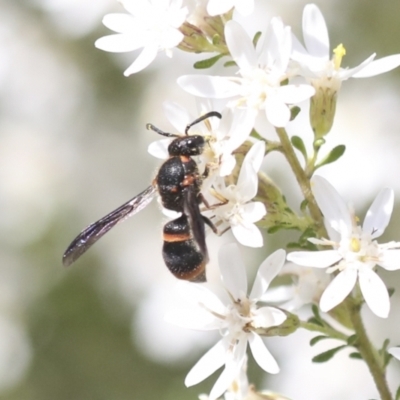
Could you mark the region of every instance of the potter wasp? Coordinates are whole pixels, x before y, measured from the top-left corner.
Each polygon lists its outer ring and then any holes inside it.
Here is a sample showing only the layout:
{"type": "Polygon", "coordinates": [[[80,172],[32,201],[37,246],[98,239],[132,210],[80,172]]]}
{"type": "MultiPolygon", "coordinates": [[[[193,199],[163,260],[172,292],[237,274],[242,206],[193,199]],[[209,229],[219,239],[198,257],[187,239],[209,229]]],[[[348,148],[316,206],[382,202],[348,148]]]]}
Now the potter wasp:
{"type": "Polygon", "coordinates": [[[196,161],[192,157],[202,154],[207,143],[207,139],[201,135],[189,135],[189,131],[192,126],[211,117],[221,118],[221,114],[216,111],[212,111],[198,118],[186,126],[184,135],[172,134],[161,130],[148,123],[147,128],[163,136],[174,138],[168,147],[169,158],[162,164],[155,178],[150,186],[142,192],[109,214],[85,228],[71,243],[63,255],[63,265],[68,266],[74,262],[114,226],[145,208],[152,200],[158,191],[162,205],[167,209],[181,213],[180,217],[166,223],[163,229],[163,246],[162,253],[165,264],[176,278],[198,282],[206,281],[205,267],[208,261],[208,255],[205,237],[205,225],[209,225],[215,233],[217,229],[208,218],[201,214],[200,205],[204,200],[201,191],[202,180],[207,176],[207,167],[204,173],[200,174],[196,161]]]}

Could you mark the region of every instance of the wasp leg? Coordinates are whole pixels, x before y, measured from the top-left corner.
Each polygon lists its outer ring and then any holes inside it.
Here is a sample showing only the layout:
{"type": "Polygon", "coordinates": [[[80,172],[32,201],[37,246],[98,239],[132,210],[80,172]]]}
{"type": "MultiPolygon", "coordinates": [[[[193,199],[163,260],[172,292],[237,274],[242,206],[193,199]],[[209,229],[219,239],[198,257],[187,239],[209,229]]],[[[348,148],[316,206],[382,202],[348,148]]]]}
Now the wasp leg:
{"type": "Polygon", "coordinates": [[[200,198],[201,203],[203,203],[207,210],[212,210],[216,208],[226,204],[227,202],[228,204],[228,200],[222,201],[218,203],[210,205],[202,193],[201,192],[198,196],[199,200],[200,198]]]}

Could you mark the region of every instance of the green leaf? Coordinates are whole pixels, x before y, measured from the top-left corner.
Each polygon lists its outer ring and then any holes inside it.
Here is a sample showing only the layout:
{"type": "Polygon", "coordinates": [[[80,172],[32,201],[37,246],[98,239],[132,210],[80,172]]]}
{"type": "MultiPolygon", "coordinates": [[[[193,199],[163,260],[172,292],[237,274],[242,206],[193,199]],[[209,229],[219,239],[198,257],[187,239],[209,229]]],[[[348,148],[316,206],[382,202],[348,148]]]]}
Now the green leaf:
{"type": "Polygon", "coordinates": [[[290,121],[293,121],[297,116],[300,112],[301,111],[300,107],[296,106],[292,106],[290,110],[291,112],[290,121]]]}
{"type": "Polygon", "coordinates": [[[327,156],[316,165],[315,169],[319,168],[325,165],[332,163],[336,161],[344,154],[345,150],[345,145],[339,145],[330,151],[330,152],[327,156]]]}
{"type": "Polygon", "coordinates": [[[316,356],[312,358],[312,361],[316,363],[321,363],[325,362],[329,360],[338,352],[344,348],[348,346],[347,345],[343,345],[335,348],[331,349],[316,356]]]}
{"type": "Polygon", "coordinates": [[[389,288],[388,289],[389,297],[392,297],[393,293],[394,295],[395,289],[396,288],[391,287],[389,288]]]}
{"type": "Polygon", "coordinates": [[[319,342],[320,341],[325,339],[329,339],[329,337],[328,336],[320,335],[318,336],[317,336],[311,339],[309,344],[311,345],[309,346],[312,346],[319,342]]]}
{"type": "Polygon", "coordinates": [[[307,322],[323,327],[324,325],[320,320],[313,317],[311,317],[311,318],[307,320],[307,322]]]}
{"type": "Polygon", "coordinates": [[[224,67],[228,67],[237,66],[237,63],[234,61],[228,61],[223,64],[224,67]]]}
{"type": "Polygon", "coordinates": [[[292,136],[291,141],[291,142],[293,146],[294,147],[301,152],[305,160],[306,158],[307,160],[307,152],[303,141],[300,137],[295,135],[296,136],[292,136]]]}
{"type": "Polygon", "coordinates": [[[259,39],[261,36],[262,32],[258,31],[259,32],[256,32],[255,36],[254,34],[253,43],[253,44],[255,48],[257,44],[259,39]]]}
{"type": "Polygon", "coordinates": [[[194,64],[194,68],[197,69],[206,69],[212,67],[218,60],[222,58],[225,54],[219,54],[219,55],[203,60],[199,61],[194,64]]]}
{"type": "Polygon", "coordinates": [[[313,303],[311,309],[314,316],[316,318],[321,321],[321,319],[318,306],[314,304],[313,303]]]}
{"type": "Polygon", "coordinates": [[[350,346],[354,346],[355,342],[356,344],[357,339],[358,339],[356,334],[352,334],[354,335],[349,336],[347,340],[347,344],[350,346]]]}
{"type": "Polygon", "coordinates": [[[358,352],[353,352],[349,354],[349,358],[355,359],[359,359],[361,360],[363,359],[360,353],[358,352]]]}

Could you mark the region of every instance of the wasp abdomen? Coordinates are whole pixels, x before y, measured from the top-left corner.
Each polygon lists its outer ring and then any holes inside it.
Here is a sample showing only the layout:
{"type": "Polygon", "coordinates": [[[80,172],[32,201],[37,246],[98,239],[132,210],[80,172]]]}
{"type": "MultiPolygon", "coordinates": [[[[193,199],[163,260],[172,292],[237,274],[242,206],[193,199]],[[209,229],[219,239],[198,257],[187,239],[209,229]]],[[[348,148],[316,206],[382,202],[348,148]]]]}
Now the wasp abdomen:
{"type": "Polygon", "coordinates": [[[182,215],[181,217],[169,222],[164,226],[163,235],[164,242],[162,252],[165,264],[175,277],[179,279],[188,280],[198,282],[206,282],[205,268],[207,261],[202,253],[198,248],[195,241],[192,236],[189,225],[188,219],[186,215],[182,215]]]}

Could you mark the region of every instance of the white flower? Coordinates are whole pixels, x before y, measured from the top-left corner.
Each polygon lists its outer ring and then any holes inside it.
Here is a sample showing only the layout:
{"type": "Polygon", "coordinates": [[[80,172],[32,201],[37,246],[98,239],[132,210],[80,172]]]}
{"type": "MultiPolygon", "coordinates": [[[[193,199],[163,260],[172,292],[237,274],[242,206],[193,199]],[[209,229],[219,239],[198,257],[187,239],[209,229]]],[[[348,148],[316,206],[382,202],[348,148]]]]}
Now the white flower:
{"type": "Polygon", "coordinates": [[[263,238],[261,233],[255,222],[259,221],[266,213],[265,205],[261,202],[250,201],[257,195],[258,183],[258,177],[257,173],[260,168],[265,152],[265,142],[259,141],[253,145],[244,158],[236,185],[231,184],[227,187],[225,181],[222,177],[215,180],[212,190],[212,195],[222,202],[227,203],[217,207],[212,211],[219,219],[228,222],[235,237],[241,244],[252,247],[261,247],[263,244],[263,238]]]}
{"type": "Polygon", "coordinates": [[[388,350],[388,351],[391,355],[399,360],[400,360],[400,347],[393,347],[389,349],[388,350]]]}
{"type": "Polygon", "coordinates": [[[209,0],[207,7],[207,11],[209,15],[214,16],[224,14],[230,10],[234,7],[238,12],[244,16],[248,16],[253,12],[254,6],[254,0],[209,0]]]}
{"type": "Polygon", "coordinates": [[[182,0],[120,0],[125,9],[131,14],[109,14],[104,17],[103,24],[110,29],[116,31],[118,34],[102,37],[95,42],[95,46],[100,49],[111,52],[128,52],[143,48],[140,54],[124,73],[126,77],[145,68],[153,61],[160,50],[165,50],[168,56],[172,56],[172,48],[176,47],[183,39],[183,34],[179,31],[179,27],[183,24],[188,13],[187,7],[182,7],[182,0]]]}
{"type": "Polygon", "coordinates": [[[381,236],[389,222],[393,207],[394,199],[393,191],[387,188],[382,190],[375,199],[368,211],[362,227],[357,224],[357,219],[353,212],[347,206],[336,190],[322,177],[314,176],[312,182],[312,190],[318,204],[324,216],[328,232],[331,240],[309,239],[313,244],[332,246],[332,250],[309,252],[293,252],[288,255],[288,260],[300,265],[321,268],[328,268],[327,273],[338,272],[323,294],[320,301],[320,307],[322,311],[329,311],[343,301],[352,290],[358,280],[362,294],[369,308],[378,316],[384,318],[388,316],[390,308],[390,301],[386,286],[374,270],[377,264],[387,270],[393,270],[400,269],[400,242],[391,242],[379,245],[375,239],[381,236]]]}
{"type": "Polygon", "coordinates": [[[278,18],[273,18],[264,38],[261,37],[255,50],[251,39],[239,24],[234,21],[229,21],[225,27],[225,38],[232,57],[239,67],[240,77],[236,75],[231,77],[196,75],[190,75],[179,77],[178,82],[183,89],[196,96],[212,98],[234,98],[227,104],[239,114],[241,119],[249,121],[249,126],[253,127],[257,115],[260,110],[264,111],[270,123],[278,127],[284,127],[290,120],[290,110],[288,105],[300,102],[309,98],[316,92],[311,85],[280,85],[288,78],[287,69],[291,52],[292,41],[290,27],[284,27],[282,21],[278,18]]]}
{"type": "Polygon", "coordinates": [[[356,78],[361,78],[374,76],[391,70],[400,65],[400,54],[390,56],[374,61],[375,54],[373,54],[356,67],[350,69],[341,67],[342,57],[346,54],[343,45],[339,45],[333,52],[333,56],[330,60],[330,45],[328,32],[324,18],[318,7],[314,4],[309,4],[305,6],[303,14],[303,35],[305,47],[293,36],[293,52],[291,58],[298,63],[300,70],[300,75],[310,79],[311,83],[317,88],[320,86],[329,87],[335,92],[339,90],[342,81],[346,80],[351,77],[356,78]]]}
{"type": "Polygon", "coordinates": [[[282,285],[270,289],[266,295],[268,297],[262,297],[265,302],[279,304],[279,307],[291,312],[298,310],[303,306],[309,304],[318,304],[322,294],[330,282],[330,276],[319,269],[301,266],[301,267],[292,263],[286,263],[278,276],[288,276],[292,277],[292,283],[288,285],[282,285]]]}
{"type": "MultiPolygon", "coordinates": [[[[224,109],[221,114],[223,118],[212,117],[191,127],[189,131],[189,135],[201,135],[207,138],[207,143],[202,154],[197,159],[200,169],[203,171],[206,165],[209,170],[207,181],[203,185],[203,189],[210,186],[216,176],[226,176],[231,173],[236,163],[236,160],[232,153],[248,138],[248,131],[252,128],[245,125],[246,121],[241,120],[228,109],[224,109]]],[[[184,107],[172,102],[165,102],[163,105],[165,114],[170,122],[178,132],[184,132],[187,125],[200,116],[215,110],[209,101],[203,101],[198,103],[198,112],[197,116],[193,116],[184,107]]],[[[164,159],[168,158],[168,151],[167,149],[173,138],[168,138],[151,143],[148,149],[149,153],[158,158],[164,159]]]]}
{"type": "Polygon", "coordinates": [[[225,304],[212,292],[202,285],[182,281],[179,286],[182,290],[186,290],[187,296],[179,302],[181,308],[174,307],[166,317],[168,321],[186,328],[206,330],[218,330],[222,336],[221,340],[206,353],[195,365],[186,377],[185,384],[191,386],[201,382],[218,369],[226,365],[211,391],[209,399],[213,400],[221,396],[238,375],[246,355],[247,343],[256,361],[263,370],[270,373],[279,373],[279,368],[275,360],[258,334],[253,331],[257,328],[266,328],[282,324],[286,319],[286,315],[281,311],[275,308],[266,306],[258,308],[257,303],[268,288],[270,283],[280,270],[285,260],[285,251],[281,249],[269,256],[261,265],[258,271],[251,293],[247,297],[247,280],[246,271],[236,244],[228,244],[221,248],[219,254],[219,263],[223,285],[228,293],[229,298],[225,304]]]}

